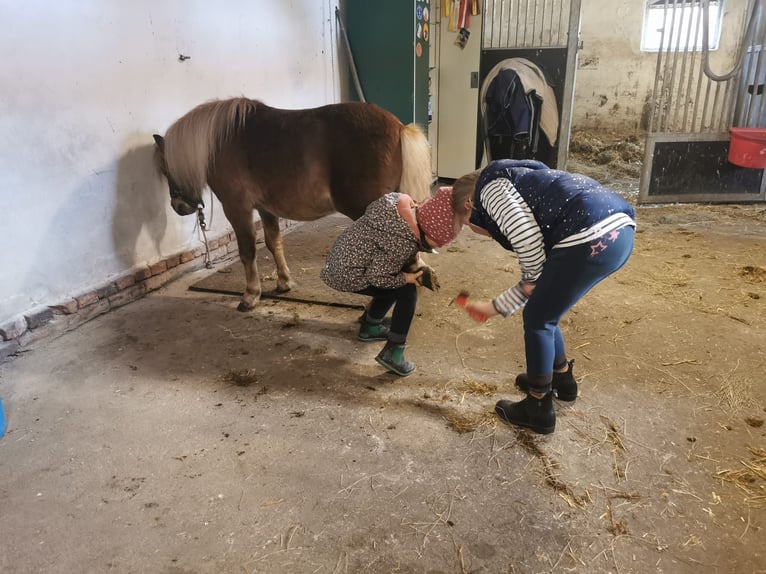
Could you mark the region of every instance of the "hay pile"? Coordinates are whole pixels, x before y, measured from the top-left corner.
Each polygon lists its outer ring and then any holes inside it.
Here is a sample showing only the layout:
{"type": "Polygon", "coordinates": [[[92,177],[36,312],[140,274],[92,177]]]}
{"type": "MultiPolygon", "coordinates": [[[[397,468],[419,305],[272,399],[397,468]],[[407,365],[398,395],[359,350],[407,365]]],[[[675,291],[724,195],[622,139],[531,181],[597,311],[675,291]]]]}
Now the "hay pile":
{"type": "Polygon", "coordinates": [[[724,481],[732,483],[739,488],[746,494],[745,503],[751,507],[761,507],[766,505],[766,449],[754,447],[747,447],[752,455],[751,460],[747,461],[740,461],[744,468],[738,469],[731,469],[718,472],[715,476],[724,481]]]}
{"type": "Polygon", "coordinates": [[[645,136],[641,133],[631,132],[624,133],[596,132],[584,130],[575,130],[571,134],[567,171],[584,174],[616,190],[633,194],[637,193],[643,161],[645,136]]]}

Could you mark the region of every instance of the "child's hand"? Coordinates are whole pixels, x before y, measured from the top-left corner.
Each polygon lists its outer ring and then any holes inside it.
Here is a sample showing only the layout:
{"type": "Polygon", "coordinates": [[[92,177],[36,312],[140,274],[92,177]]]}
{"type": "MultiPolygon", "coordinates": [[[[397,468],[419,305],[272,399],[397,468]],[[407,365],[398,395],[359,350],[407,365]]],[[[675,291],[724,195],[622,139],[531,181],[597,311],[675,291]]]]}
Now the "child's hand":
{"type": "Polygon", "coordinates": [[[438,291],[440,288],[440,284],[436,273],[431,267],[427,266],[427,265],[421,268],[422,273],[421,277],[416,280],[418,284],[433,291],[438,291]]]}
{"type": "Polygon", "coordinates": [[[422,269],[412,273],[407,272],[403,272],[406,284],[416,284],[418,279],[424,274],[422,269]]]}
{"type": "Polygon", "coordinates": [[[533,283],[522,281],[521,283],[521,287],[523,292],[526,297],[530,297],[532,294],[535,288],[535,283],[533,283]]]}
{"type": "Polygon", "coordinates": [[[479,301],[481,302],[470,303],[466,306],[466,310],[471,318],[479,322],[486,322],[491,317],[498,314],[491,301],[479,301]]]}
{"type": "Polygon", "coordinates": [[[459,307],[465,309],[471,318],[478,322],[486,322],[491,317],[498,314],[498,313],[491,301],[481,301],[473,303],[468,303],[468,294],[465,292],[461,292],[455,299],[455,304],[459,307]]]}

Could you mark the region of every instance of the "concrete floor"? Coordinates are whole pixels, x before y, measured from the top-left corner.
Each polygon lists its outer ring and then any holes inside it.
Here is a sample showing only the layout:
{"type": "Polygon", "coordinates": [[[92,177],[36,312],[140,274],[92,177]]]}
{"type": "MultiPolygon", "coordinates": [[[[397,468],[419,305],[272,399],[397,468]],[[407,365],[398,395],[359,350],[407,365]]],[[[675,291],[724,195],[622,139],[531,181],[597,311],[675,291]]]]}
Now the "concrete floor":
{"type": "MultiPolygon", "coordinates": [[[[355,341],[357,310],[265,301],[251,314],[237,313],[235,297],[188,291],[187,287],[210,272],[192,273],[154,293],[0,365],[0,395],[5,402],[8,432],[0,442],[0,573],[104,572],[177,574],[247,572],[291,573],[422,572],[442,573],[611,572],[764,572],[763,508],[743,504],[744,493],[714,475],[748,457],[744,446],[764,447],[764,430],[742,424],[742,413],[719,410],[694,374],[697,351],[717,364],[726,360],[726,348],[657,343],[685,360],[666,378],[640,360],[634,345],[630,361],[615,350],[649,312],[628,277],[603,288],[565,325],[576,350],[582,395],[574,405],[559,404],[557,433],[541,439],[496,423],[491,410],[497,398],[513,398],[512,376],[524,366],[519,321],[473,325],[448,302],[465,274],[492,271],[487,293],[514,279],[516,262],[475,237],[461,237],[453,250],[440,256],[443,292],[422,294],[410,342],[418,372],[405,380],[382,372],[373,359],[379,347],[355,341]],[[611,289],[625,308],[616,314],[611,289]]],[[[645,337],[657,339],[672,328],[663,325],[662,304],[658,298],[645,337]]],[[[762,419],[762,380],[747,407],[762,419]]],[[[755,339],[740,368],[760,360],[755,339]]],[[[294,265],[321,266],[321,254],[316,254],[294,265]]]]}

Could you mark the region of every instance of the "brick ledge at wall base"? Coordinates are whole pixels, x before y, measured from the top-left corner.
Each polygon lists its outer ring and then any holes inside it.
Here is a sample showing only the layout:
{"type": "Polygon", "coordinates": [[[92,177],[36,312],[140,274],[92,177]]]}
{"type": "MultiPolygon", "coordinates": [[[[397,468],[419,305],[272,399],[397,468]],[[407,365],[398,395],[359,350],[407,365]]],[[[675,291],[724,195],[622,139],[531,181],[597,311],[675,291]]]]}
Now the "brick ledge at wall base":
{"type": "MultiPolygon", "coordinates": [[[[121,276],[97,288],[54,305],[43,305],[30,310],[0,325],[0,364],[18,354],[32,349],[36,343],[55,338],[100,315],[134,301],[188,272],[204,268],[206,248],[201,246],[174,255],[121,276]]],[[[237,242],[233,230],[208,241],[211,261],[218,261],[237,250],[237,242]]],[[[256,221],[258,240],[262,242],[262,224],[256,221]]],[[[291,227],[290,222],[284,222],[282,228],[291,227]]]]}

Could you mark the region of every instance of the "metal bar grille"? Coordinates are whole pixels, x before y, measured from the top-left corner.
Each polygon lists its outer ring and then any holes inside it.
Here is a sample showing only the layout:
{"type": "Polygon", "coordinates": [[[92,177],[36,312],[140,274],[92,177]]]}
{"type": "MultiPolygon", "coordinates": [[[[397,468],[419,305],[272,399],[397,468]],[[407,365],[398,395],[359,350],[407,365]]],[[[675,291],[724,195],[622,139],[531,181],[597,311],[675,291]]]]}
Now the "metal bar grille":
{"type": "MultiPolygon", "coordinates": [[[[697,49],[703,37],[703,11],[705,2],[682,2],[674,0],[655,0],[651,6],[664,8],[664,18],[658,54],[651,114],[649,120],[649,133],[694,133],[726,131],[730,126],[760,126],[766,123],[766,94],[758,95],[757,91],[766,73],[766,55],[761,47],[766,46],[766,26],[752,26],[754,32],[744,39],[742,49],[748,49],[741,72],[728,79],[712,79],[705,72],[705,54],[697,49]]],[[[761,7],[766,6],[766,0],[750,0],[745,24],[747,29],[743,33],[748,36],[750,19],[761,15],[761,7]]]]}
{"type": "Polygon", "coordinates": [[[760,20],[755,28],[755,39],[748,48],[743,61],[742,78],[737,86],[739,96],[734,105],[734,125],[744,127],[766,127],[766,12],[766,0],[763,0],[760,13],[755,14],[760,20]]]}
{"type": "Polygon", "coordinates": [[[483,49],[498,48],[527,48],[566,47],[568,39],[569,16],[571,9],[571,0],[487,0],[484,7],[484,20],[483,49]]]}

